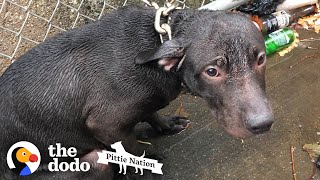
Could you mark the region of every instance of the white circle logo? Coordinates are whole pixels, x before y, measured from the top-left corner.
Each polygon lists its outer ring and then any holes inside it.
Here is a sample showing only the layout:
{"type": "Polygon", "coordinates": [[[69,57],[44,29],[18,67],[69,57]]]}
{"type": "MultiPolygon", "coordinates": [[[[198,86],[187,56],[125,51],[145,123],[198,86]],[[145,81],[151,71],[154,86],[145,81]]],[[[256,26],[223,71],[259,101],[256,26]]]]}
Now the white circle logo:
{"type": "Polygon", "coordinates": [[[7,156],[7,163],[10,169],[14,170],[16,172],[21,176],[26,176],[31,174],[36,171],[40,164],[41,158],[40,153],[37,147],[33,144],[29,142],[25,141],[21,141],[12,145],[8,151],[7,156]]]}

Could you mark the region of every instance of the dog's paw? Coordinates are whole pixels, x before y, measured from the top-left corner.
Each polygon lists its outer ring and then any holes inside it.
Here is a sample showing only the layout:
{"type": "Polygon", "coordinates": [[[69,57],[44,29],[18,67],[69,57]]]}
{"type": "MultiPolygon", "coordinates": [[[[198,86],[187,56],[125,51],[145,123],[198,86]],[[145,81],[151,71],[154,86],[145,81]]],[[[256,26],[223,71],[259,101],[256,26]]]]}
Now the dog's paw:
{"type": "Polygon", "coordinates": [[[161,127],[161,131],[162,133],[167,135],[179,133],[186,129],[190,123],[190,121],[184,117],[178,116],[162,116],[161,119],[161,121],[166,125],[161,127]]]}

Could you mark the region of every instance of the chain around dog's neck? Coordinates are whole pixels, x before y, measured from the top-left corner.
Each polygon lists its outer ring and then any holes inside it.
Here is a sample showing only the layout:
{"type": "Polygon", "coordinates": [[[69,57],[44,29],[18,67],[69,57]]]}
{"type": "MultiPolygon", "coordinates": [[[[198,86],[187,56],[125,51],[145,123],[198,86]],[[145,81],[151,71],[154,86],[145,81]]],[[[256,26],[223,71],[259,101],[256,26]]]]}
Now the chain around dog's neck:
{"type": "Polygon", "coordinates": [[[161,42],[162,43],[164,42],[163,37],[163,35],[167,35],[169,40],[173,39],[172,38],[172,35],[171,28],[169,24],[170,18],[169,14],[170,15],[172,11],[178,9],[183,9],[180,7],[178,7],[179,3],[175,0],[173,0],[170,2],[167,1],[164,6],[165,7],[159,7],[159,5],[157,3],[153,2],[150,3],[150,2],[146,0],[142,0],[145,4],[151,7],[153,7],[157,10],[156,12],[154,24],[155,29],[159,34],[161,42]],[[166,22],[162,23],[161,19],[166,19],[166,22]]]}

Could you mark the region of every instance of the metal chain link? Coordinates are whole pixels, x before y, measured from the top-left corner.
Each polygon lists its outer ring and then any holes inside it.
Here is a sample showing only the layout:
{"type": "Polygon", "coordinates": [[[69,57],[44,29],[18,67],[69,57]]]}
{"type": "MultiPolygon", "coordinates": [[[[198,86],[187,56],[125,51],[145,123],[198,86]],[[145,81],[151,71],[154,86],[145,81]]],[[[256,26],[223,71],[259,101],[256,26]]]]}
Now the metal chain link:
{"type": "Polygon", "coordinates": [[[179,4],[176,0],[174,0],[170,2],[166,2],[164,7],[159,7],[156,3],[152,2],[151,3],[146,0],[143,0],[147,5],[152,6],[156,9],[158,10],[156,12],[154,26],[160,37],[161,43],[163,43],[163,35],[168,35],[168,39],[170,40],[172,39],[172,35],[171,28],[169,24],[170,19],[169,15],[173,10],[177,9],[181,9],[183,8],[179,7],[178,8],[179,4]],[[162,24],[161,23],[161,17],[167,18],[167,22],[162,24]]]}

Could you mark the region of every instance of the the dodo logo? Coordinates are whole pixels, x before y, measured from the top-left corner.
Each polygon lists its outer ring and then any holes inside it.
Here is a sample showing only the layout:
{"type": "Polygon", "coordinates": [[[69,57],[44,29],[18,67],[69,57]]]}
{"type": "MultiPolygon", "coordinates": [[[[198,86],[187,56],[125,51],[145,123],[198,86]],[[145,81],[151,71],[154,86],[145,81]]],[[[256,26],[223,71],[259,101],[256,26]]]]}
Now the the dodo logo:
{"type": "Polygon", "coordinates": [[[21,176],[26,176],[31,174],[36,171],[37,168],[39,167],[41,158],[40,153],[37,147],[33,144],[29,142],[25,141],[20,141],[11,146],[7,154],[7,163],[10,169],[11,169],[15,172],[21,176]]]}

